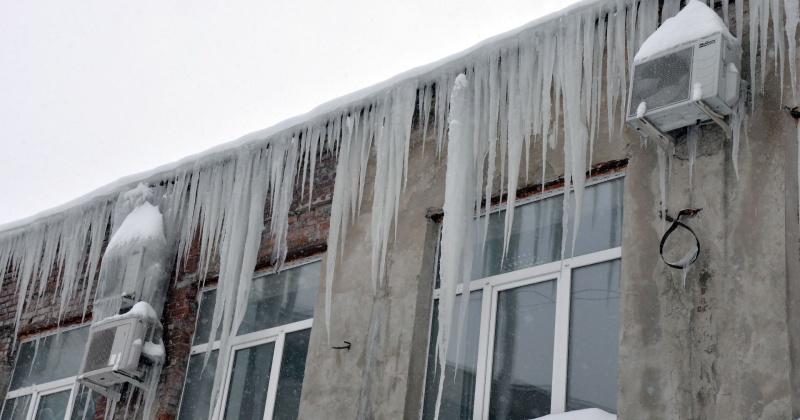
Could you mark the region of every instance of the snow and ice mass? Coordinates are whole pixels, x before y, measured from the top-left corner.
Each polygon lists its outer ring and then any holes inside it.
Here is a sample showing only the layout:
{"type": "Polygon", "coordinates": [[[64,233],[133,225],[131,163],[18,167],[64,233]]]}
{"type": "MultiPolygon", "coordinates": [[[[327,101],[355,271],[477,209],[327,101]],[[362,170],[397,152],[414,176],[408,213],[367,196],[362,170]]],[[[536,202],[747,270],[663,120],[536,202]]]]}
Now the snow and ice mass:
{"type": "MultiPolygon", "coordinates": [[[[741,40],[745,24],[749,25],[751,86],[754,92],[763,89],[766,59],[791,63],[788,83],[797,86],[795,65],[798,0],[750,3],[750,22],[743,22],[743,0],[736,0],[734,19],[725,7],[722,19],[702,1],[690,0],[680,13],[680,0],[666,0],[660,15],[657,1],[587,0],[431,65],[409,71],[386,82],[325,104],[312,112],[153,171],[131,176],[49,212],[0,227],[0,283],[12,267],[17,280],[17,329],[24,302],[41,299],[53,265],[60,267],[60,311],[82,289],[85,313],[91,302],[91,283],[108,259],[141,243],[158,244],[152,267],[158,269],[170,264],[158,261],[172,248],[176,265],[186,258],[196,240],[200,248],[200,278],[204,278],[214,258],[219,255],[219,278],[210,336],[222,331],[218,360],[228,360],[229,344],[243,319],[263,230],[275,241],[270,261],[278,268],[285,262],[289,212],[294,191],[300,188],[305,204],[314,198],[314,168],[324,152],[337,156],[325,274],[325,327],[330,338],[331,296],[335,270],[350,225],[360,217],[363,202],[371,202],[371,276],[373,289],[385,280],[387,257],[408,175],[412,127],[415,120],[433,150],[447,166],[441,249],[441,290],[436,353],[444,365],[451,330],[462,331],[468,305],[455,314],[457,287],[471,280],[472,250],[466,238],[493,195],[507,190],[504,251],[508,250],[517,189],[533,145],[542,143],[543,162],[551,152],[564,158],[564,184],[574,191],[574,209],[566,193],[563,202],[563,226],[574,220],[575,227],[563,230],[561,256],[570,256],[578,235],[581,204],[593,146],[600,138],[600,124],[606,124],[611,137],[624,130],[631,65],[667,48],[718,31],[741,40]],[[374,165],[373,196],[365,198],[369,165],[374,165]],[[104,240],[110,223],[112,233],[104,254],[104,240]],[[270,226],[263,226],[266,206],[270,226]]],[[[747,123],[747,108],[742,99],[731,121],[733,128],[733,166],[738,169],[739,132],[747,123]]],[[[661,215],[666,214],[666,190],[672,157],[658,147],[661,215]]],[[[590,410],[546,417],[557,419],[610,419],[616,416],[590,410]]],[[[164,348],[146,342],[145,353],[163,359],[164,348]]],[[[94,316],[105,318],[116,312],[95,306],[94,316]]],[[[691,163],[696,157],[696,133],[690,133],[691,163]]],[[[216,379],[212,395],[220,392],[220,379],[216,379]]],[[[646,104],[642,101],[636,113],[644,115],[646,104]]],[[[223,363],[218,365],[216,378],[222,378],[223,363]]]]}

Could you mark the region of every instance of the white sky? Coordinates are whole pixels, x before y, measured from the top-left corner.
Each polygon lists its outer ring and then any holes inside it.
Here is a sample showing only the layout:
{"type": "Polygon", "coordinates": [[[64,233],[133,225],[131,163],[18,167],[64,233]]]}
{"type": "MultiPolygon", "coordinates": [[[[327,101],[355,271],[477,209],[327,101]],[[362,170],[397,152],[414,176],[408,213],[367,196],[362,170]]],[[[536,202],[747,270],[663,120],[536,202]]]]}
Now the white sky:
{"type": "Polygon", "coordinates": [[[204,0],[78,0],[0,0],[0,224],[20,219],[71,200],[119,178],[165,164],[305,112],[326,101],[376,83],[414,67],[444,58],[490,37],[572,4],[577,0],[543,0],[269,1],[212,2],[204,0]]]}

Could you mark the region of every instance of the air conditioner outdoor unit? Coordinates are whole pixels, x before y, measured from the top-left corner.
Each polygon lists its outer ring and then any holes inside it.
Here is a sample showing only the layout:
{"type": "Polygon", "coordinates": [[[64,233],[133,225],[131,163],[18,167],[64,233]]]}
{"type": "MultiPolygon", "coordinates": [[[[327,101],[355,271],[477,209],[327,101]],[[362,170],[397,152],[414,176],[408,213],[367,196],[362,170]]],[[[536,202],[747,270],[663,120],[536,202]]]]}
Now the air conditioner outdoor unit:
{"type": "Polygon", "coordinates": [[[729,129],[723,121],[724,116],[731,114],[739,98],[741,49],[738,40],[721,31],[689,42],[685,42],[640,60],[634,60],[626,121],[644,136],[653,137],[653,128],[662,134],[672,130],[709,120],[714,120],[726,129],[726,134],[730,135],[729,129]]]}
{"type": "Polygon", "coordinates": [[[149,326],[144,320],[138,317],[125,317],[117,319],[111,319],[91,326],[87,348],[81,367],[78,380],[93,389],[105,394],[105,390],[111,390],[115,385],[127,382],[138,384],[144,376],[144,369],[141,363],[142,348],[148,333],[149,326]]]}

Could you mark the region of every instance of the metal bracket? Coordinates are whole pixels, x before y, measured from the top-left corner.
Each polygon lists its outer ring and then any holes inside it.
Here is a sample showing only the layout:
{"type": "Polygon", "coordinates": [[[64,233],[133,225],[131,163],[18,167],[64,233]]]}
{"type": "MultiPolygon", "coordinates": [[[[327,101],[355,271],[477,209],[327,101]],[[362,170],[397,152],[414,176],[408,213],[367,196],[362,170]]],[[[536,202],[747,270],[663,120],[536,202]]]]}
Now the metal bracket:
{"type": "Polygon", "coordinates": [[[716,123],[723,129],[728,140],[732,139],[732,129],[724,120],[724,116],[721,115],[712,110],[703,100],[698,100],[693,102],[707,115],[716,123]]]}
{"type": "Polygon", "coordinates": [[[662,132],[651,123],[644,117],[638,118],[637,119],[640,123],[642,129],[649,138],[653,138],[662,149],[669,154],[673,154],[675,141],[670,135],[662,132]]]}

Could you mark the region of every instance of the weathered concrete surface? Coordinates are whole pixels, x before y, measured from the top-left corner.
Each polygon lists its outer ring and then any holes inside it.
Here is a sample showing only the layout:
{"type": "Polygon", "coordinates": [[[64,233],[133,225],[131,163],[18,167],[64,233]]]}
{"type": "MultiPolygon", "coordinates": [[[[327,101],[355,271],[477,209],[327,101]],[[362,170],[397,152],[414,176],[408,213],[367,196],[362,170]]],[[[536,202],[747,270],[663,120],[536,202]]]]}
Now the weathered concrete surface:
{"type": "MultiPolygon", "coordinates": [[[[347,240],[342,248],[344,257],[338,264],[333,286],[330,344],[324,324],[324,283],[321,283],[304,382],[300,417],[308,419],[335,418],[403,418],[408,410],[420,409],[406,406],[406,399],[419,398],[423,380],[432,287],[433,259],[436,237],[430,233],[435,230],[427,217],[428,208],[441,206],[444,194],[444,165],[437,164],[432,148],[428,148],[425,156],[421,156],[421,146],[411,150],[408,188],[401,197],[396,239],[390,242],[387,271],[384,283],[374,292],[371,284],[370,201],[363,202],[361,217],[348,230],[347,240]],[[353,343],[350,351],[329,349],[346,341],[353,343]],[[419,395],[407,396],[411,387],[419,395]],[[412,355],[417,364],[411,366],[412,355]]],[[[372,185],[368,185],[364,196],[372,197],[372,185]]]]}
{"type": "MultiPolygon", "coordinates": [[[[787,236],[796,241],[796,216],[796,192],[795,125],[787,113],[780,110],[780,83],[770,72],[764,96],[755,94],[756,111],[751,115],[749,137],[740,147],[738,181],[733,166],[731,142],[721,140],[721,131],[713,126],[702,130],[691,189],[688,178],[689,166],[685,158],[685,139],[680,138],[667,190],[667,208],[672,215],[685,208],[703,208],[702,213],[687,222],[700,238],[702,250],[698,260],[691,268],[683,288],[681,273],[663,264],[657,251],[663,226],[657,215],[660,209],[658,164],[654,144],[646,148],[632,147],[625,187],[618,401],[619,419],[793,419],[792,404],[797,405],[797,372],[793,373],[792,360],[797,361],[798,333],[797,247],[796,242],[787,250],[787,236]],[[791,312],[787,310],[787,290],[795,296],[788,299],[791,312]]],[[[782,98],[792,101],[788,85],[782,98]]],[[[629,133],[631,143],[639,141],[629,133]]]]}

